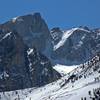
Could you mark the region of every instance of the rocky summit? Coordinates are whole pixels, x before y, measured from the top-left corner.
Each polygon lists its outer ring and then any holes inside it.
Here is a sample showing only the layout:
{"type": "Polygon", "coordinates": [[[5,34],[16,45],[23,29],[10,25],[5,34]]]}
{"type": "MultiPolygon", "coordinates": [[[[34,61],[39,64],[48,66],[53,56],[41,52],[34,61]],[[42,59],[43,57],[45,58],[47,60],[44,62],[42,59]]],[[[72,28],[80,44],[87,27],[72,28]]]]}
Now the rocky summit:
{"type": "Polygon", "coordinates": [[[30,14],[14,18],[7,22],[1,25],[0,24],[0,29],[4,29],[4,31],[6,27],[6,29],[10,29],[10,30],[18,32],[19,34],[23,39],[26,44],[30,47],[36,47],[37,49],[38,50],[43,51],[45,48],[46,43],[48,40],[49,35],[50,35],[48,27],[44,20],[41,16],[40,13],[32,13],[34,14],[30,14]]]}

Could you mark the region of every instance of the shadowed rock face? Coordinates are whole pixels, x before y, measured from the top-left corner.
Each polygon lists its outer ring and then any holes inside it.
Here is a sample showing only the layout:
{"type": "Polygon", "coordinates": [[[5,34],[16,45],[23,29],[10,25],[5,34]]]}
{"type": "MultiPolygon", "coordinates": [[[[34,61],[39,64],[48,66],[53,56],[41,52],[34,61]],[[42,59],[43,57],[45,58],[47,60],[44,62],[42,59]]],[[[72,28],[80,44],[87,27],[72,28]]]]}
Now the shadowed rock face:
{"type": "Polygon", "coordinates": [[[22,39],[17,32],[15,32],[7,31],[6,29],[4,30],[0,30],[0,91],[6,91],[19,89],[32,87],[35,86],[35,87],[42,86],[53,81],[58,79],[59,77],[60,79],[60,74],[55,71],[51,66],[51,63],[48,58],[43,55],[36,50],[35,48],[31,49],[24,43],[22,39]]]}
{"type": "MultiPolygon", "coordinates": [[[[59,46],[60,44],[59,49],[58,47],[55,51],[55,48],[52,52],[51,57],[55,63],[68,64],[66,65],[78,64],[86,62],[87,60],[91,58],[95,55],[96,55],[96,53],[100,51],[100,33],[99,29],[94,30],[90,30],[86,27],[81,27],[77,28],[74,28],[70,30],[63,32],[61,37],[59,38],[62,38],[58,40],[56,44],[55,42],[52,38],[52,40],[54,43],[53,42],[53,47],[57,47],[59,43],[59,46]],[[69,37],[67,39],[67,35],[69,35],[69,37]],[[66,35],[65,37],[63,36],[66,35]],[[72,34],[70,35],[68,34],[72,34]],[[63,42],[64,40],[64,44],[63,42]]],[[[56,33],[60,34],[57,29],[54,34],[56,33]]],[[[52,35],[52,30],[51,33],[52,35]]]]}

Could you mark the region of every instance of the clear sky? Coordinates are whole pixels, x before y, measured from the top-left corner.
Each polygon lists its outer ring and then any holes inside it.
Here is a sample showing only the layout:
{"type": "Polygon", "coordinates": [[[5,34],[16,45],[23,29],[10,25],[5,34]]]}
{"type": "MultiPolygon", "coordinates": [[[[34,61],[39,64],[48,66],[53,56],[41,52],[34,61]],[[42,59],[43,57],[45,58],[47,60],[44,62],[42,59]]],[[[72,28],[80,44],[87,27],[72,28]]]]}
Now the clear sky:
{"type": "Polygon", "coordinates": [[[94,27],[100,27],[100,0],[0,0],[0,23],[2,23],[14,17],[21,15],[23,15],[34,12],[40,12],[42,16],[43,16],[47,23],[50,29],[51,28],[57,26],[58,26],[65,29],[77,26],[86,25],[93,28],[94,27]]]}

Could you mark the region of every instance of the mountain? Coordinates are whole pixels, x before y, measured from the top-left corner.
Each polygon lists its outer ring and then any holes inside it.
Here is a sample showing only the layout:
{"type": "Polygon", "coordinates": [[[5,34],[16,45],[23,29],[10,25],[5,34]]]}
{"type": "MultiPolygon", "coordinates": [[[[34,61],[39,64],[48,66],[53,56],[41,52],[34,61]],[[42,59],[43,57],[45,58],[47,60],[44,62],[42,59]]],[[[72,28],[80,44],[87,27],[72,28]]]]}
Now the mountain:
{"type": "Polygon", "coordinates": [[[0,29],[5,29],[3,30],[7,29],[11,29],[10,30],[18,32],[19,34],[23,39],[25,43],[26,44],[30,47],[35,47],[37,50],[42,52],[43,51],[44,51],[46,43],[48,40],[48,38],[50,34],[48,27],[44,20],[41,16],[40,13],[32,13],[34,14],[30,14],[22,16],[17,17],[12,19],[5,23],[1,25],[0,24],[0,29]]]}
{"type": "Polygon", "coordinates": [[[84,63],[91,59],[99,52],[100,52],[100,30],[99,28],[95,29],[89,29],[88,27],[84,27],[82,26],[65,30],[63,30],[58,27],[52,28],[54,29],[49,30],[47,25],[45,21],[41,16],[40,13],[32,13],[34,14],[30,14],[14,18],[5,23],[0,25],[0,91],[6,91],[34,87],[38,87],[43,86],[56,80],[62,77],[61,76],[61,75],[52,67],[60,64],[63,65],[71,65],[69,66],[75,65],[79,65],[84,63]]]}
{"type": "Polygon", "coordinates": [[[51,30],[52,41],[53,49],[51,55],[51,60],[52,58],[55,63],[70,65],[77,65],[85,62],[92,58],[92,57],[96,55],[96,53],[100,52],[100,31],[99,29],[95,29],[91,30],[87,27],[81,27],[83,26],[77,28],[73,28],[65,31],[61,31],[59,28],[55,28],[51,30]]]}
{"type": "Polygon", "coordinates": [[[80,27],[73,28],[66,30],[62,30],[58,27],[52,28],[54,29],[49,30],[47,25],[45,21],[41,16],[40,13],[32,13],[34,14],[30,14],[22,16],[17,17],[12,19],[5,23],[0,25],[0,29],[5,30],[5,29],[9,29],[12,31],[16,31],[22,37],[25,44],[29,46],[28,47],[32,48],[34,47],[40,52],[49,58],[52,64],[60,64],[65,65],[63,64],[70,65],[77,65],[85,62],[89,59],[93,57],[96,53],[100,51],[100,29],[90,29],[87,27],[80,26],[80,27]]]}
{"type": "Polygon", "coordinates": [[[92,58],[92,59],[88,61],[83,64],[80,65],[72,71],[67,74],[67,75],[62,77],[62,78],[56,81],[42,87],[38,88],[31,88],[23,90],[18,90],[9,92],[1,93],[0,92],[1,98],[3,100],[12,100],[16,99],[25,100],[85,100],[99,100],[100,98],[100,53],[97,54],[97,55],[92,58]]]}
{"type": "Polygon", "coordinates": [[[58,79],[59,77],[60,79],[60,74],[53,69],[50,60],[33,47],[34,48],[29,48],[24,42],[22,38],[18,32],[8,30],[5,28],[4,28],[0,30],[0,91],[8,91],[27,88],[33,87],[37,87],[42,86],[58,79]]]}

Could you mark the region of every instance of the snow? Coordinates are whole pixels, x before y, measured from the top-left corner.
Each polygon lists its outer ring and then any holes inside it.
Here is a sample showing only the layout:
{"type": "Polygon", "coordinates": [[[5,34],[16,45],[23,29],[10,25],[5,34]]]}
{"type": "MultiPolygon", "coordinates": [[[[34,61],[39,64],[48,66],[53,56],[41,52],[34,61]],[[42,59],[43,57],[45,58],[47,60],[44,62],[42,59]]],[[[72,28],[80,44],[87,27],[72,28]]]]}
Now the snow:
{"type": "Polygon", "coordinates": [[[0,79],[6,78],[5,79],[9,77],[9,76],[5,70],[4,72],[0,74],[0,79]]]}
{"type": "Polygon", "coordinates": [[[83,40],[84,40],[86,36],[86,34],[80,39],[83,40]]]}
{"type": "Polygon", "coordinates": [[[7,33],[4,37],[3,35],[3,37],[0,41],[4,40],[6,38],[11,35],[12,32],[7,33]]]}
{"type": "MultiPolygon", "coordinates": [[[[29,69],[31,73],[33,70],[34,70],[32,66],[32,63],[29,57],[29,55],[34,53],[33,50],[34,49],[29,48],[29,50],[27,52],[28,55],[27,56],[29,63],[29,69]]],[[[34,63],[35,63],[35,62],[34,61],[34,63]]]]}
{"type": "Polygon", "coordinates": [[[29,56],[32,52],[33,54],[33,49],[29,48],[29,49],[27,52],[29,56]]]}
{"type": "Polygon", "coordinates": [[[9,77],[9,76],[5,70],[3,74],[5,78],[8,77],[9,77]]]}
{"type": "Polygon", "coordinates": [[[3,93],[1,93],[2,100],[14,100],[14,99],[19,97],[20,99],[21,100],[80,100],[82,96],[83,97],[87,97],[88,99],[86,100],[90,100],[88,96],[88,91],[100,87],[100,81],[96,83],[94,81],[90,81],[90,83],[88,83],[88,80],[91,80],[91,78],[88,78],[87,80],[87,84],[84,83],[84,80],[81,80],[73,85],[71,83],[69,86],[67,85],[63,87],[64,88],[59,87],[59,84],[61,80],[59,80],[56,84],[55,82],[53,83],[40,88],[34,89],[19,90],[17,95],[16,93],[15,95],[15,91],[10,92],[6,92],[3,96],[3,93]],[[28,92],[31,91],[33,92],[28,92]]]}
{"type": "Polygon", "coordinates": [[[76,29],[75,27],[75,29],[67,30],[63,35],[61,40],[58,44],[54,46],[54,50],[58,49],[59,47],[63,46],[67,39],[76,29]]]}
{"type": "Polygon", "coordinates": [[[15,23],[17,21],[22,22],[20,21],[25,21],[23,19],[19,17],[16,17],[12,19],[12,22],[15,23]]]}
{"type": "Polygon", "coordinates": [[[21,100],[81,100],[81,97],[87,97],[87,100],[91,100],[88,95],[88,91],[91,90],[91,91],[96,88],[100,87],[100,81],[96,82],[94,82],[92,78],[95,78],[93,77],[97,74],[94,74],[93,76],[86,79],[86,82],[83,81],[85,80],[80,80],[77,82],[73,84],[69,83],[71,84],[65,85],[65,86],[61,88],[59,85],[63,80],[65,78],[63,78],[56,82],[54,82],[50,84],[43,87],[38,88],[34,89],[34,88],[22,90],[17,90],[18,94],[16,94],[16,91],[7,92],[3,93],[0,93],[2,99],[0,100],[16,100],[14,99],[18,100],[19,97],[20,99],[21,100]]]}
{"type": "Polygon", "coordinates": [[[16,17],[12,19],[12,22],[15,23],[18,17],[16,17]]]}
{"type": "Polygon", "coordinates": [[[10,36],[12,32],[10,32],[6,34],[3,38],[4,39],[9,36],[10,36]]]}
{"type": "Polygon", "coordinates": [[[94,82],[93,77],[94,79],[95,74],[94,76],[87,78],[84,82],[84,79],[80,80],[77,82],[76,81],[73,85],[72,83],[68,84],[61,88],[59,85],[63,80],[63,79],[53,83],[45,86],[41,88],[39,88],[35,90],[33,90],[31,94],[29,94],[27,98],[24,100],[30,100],[30,98],[33,100],[79,100],[82,98],[80,97],[85,97],[89,98],[88,95],[88,91],[90,90],[94,90],[92,89],[100,87],[100,81],[96,82],[94,82]],[[84,90],[85,92],[85,93],[83,92],[84,90]]]}
{"type": "Polygon", "coordinates": [[[75,69],[78,65],[75,65],[69,66],[57,64],[57,66],[56,64],[53,68],[61,74],[66,74],[70,72],[75,69]]]}
{"type": "MultiPolygon", "coordinates": [[[[72,35],[74,31],[79,30],[84,31],[89,33],[91,31],[86,30],[82,28],[73,28],[64,32],[62,37],[60,41],[58,42],[59,43],[54,46],[54,51],[61,47],[62,46],[63,46],[67,39],[72,35]]],[[[83,38],[84,40],[84,37],[83,38]]]]}
{"type": "Polygon", "coordinates": [[[84,43],[81,41],[79,41],[79,44],[75,47],[82,47],[80,46],[84,43]]]}

